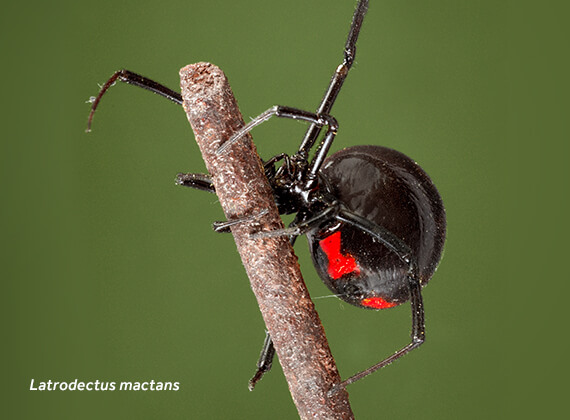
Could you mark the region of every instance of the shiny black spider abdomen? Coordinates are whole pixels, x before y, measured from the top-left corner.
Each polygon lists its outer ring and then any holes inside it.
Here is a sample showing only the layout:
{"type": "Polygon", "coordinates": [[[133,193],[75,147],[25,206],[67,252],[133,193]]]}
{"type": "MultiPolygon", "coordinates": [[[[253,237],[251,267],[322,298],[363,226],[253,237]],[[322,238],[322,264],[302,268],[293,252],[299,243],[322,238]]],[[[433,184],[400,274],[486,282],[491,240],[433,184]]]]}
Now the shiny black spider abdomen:
{"type": "MultiPolygon", "coordinates": [[[[428,176],[415,162],[400,152],[380,146],[355,146],[340,151],[326,158],[320,172],[321,185],[350,211],[386,228],[405,243],[414,256],[418,266],[418,280],[423,287],[432,276],[441,257],[445,236],[445,212],[440,195],[428,176]]],[[[409,300],[408,265],[393,252],[359,227],[341,221],[326,229],[310,231],[307,235],[314,264],[320,276],[328,287],[340,298],[357,306],[373,309],[389,308],[409,300]]]]}

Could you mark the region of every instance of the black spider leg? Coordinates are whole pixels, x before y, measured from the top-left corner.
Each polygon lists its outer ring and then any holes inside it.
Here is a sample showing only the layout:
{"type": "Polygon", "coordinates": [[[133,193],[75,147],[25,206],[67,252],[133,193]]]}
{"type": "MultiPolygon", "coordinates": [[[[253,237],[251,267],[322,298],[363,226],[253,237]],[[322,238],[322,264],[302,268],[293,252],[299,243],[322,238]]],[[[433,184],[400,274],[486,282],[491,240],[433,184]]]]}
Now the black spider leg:
{"type": "MultiPolygon", "coordinates": [[[[287,118],[297,120],[303,120],[321,127],[328,125],[328,130],[323,141],[327,142],[327,136],[334,138],[338,129],[338,124],[335,118],[329,115],[323,115],[286,106],[277,105],[268,109],[253,119],[247,124],[232,135],[217,151],[218,155],[224,153],[235,143],[254,128],[274,116],[282,118],[287,118]]],[[[328,142],[332,142],[331,138],[328,142]]]]}
{"type": "Polygon", "coordinates": [[[257,368],[255,373],[249,381],[248,385],[248,389],[252,392],[258,381],[262,379],[263,375],[271,369],[273,360],[275,355],[275,349],[270,335],[268,331],[266,331],[266,336],[262,348],[259,359],[256,366],[257,368]]]}
{"type": "Polygon", "coordinates": [[[88,133],[90,131],[94,114],[102,97],[106,92],[117,80],[123,82],[137,86],[150,91],[168,99],[177,104],[182,105],[182,98],[180,93],[176,92],[165,86],[152,80],[128,70],[123,69],[116,72],[112,75],[102,87],[98,95],[92,100],[92,107],[88,118],[87,131],[88,133]]]}
{"type": "Polygon", "coordinates": [[[289,236],[293,238],[303,235],[319,226],[324,224],[328,221],[335,219],[339,210],[339,207],[337,203],[332,203],[330,206],[326,207],[315,215],[308,218],[305,218],[300,221],[296,218],[287,228],[260,232],[253,235],[255,237],[266,237],[289,236]]]}
{"type": "MultiPolygon", "coordinates": [[[[197,173],[178,173],[175,180],[176,185],[186,186],[195,189],[212,193],[215,193],[215,188],[210,175],[197,173]]],[[[285,160],[285,165],[290,172],[290,164],[289,156],[283,153],[273,157],[264,163],[265,171],[267,175],[275,176],[273,173],[275,172],[274,167],[275,163],[281,160],[285,160]]]]}
{"type": "Polygon", "coordinates": [[[399,238],[387,229],[342,207],[334,217],[340,221],[348,223],[366,232],[379,240],[384,245],[393,252],[404,262],[409,265],[409,270],[408,274],[415,278],[418,276],[418,271],[417,264],[410,248],[399,238]]]}
{"type": "Polygon", "coordinates": [[[231,227],[241,223],[254,221],[258,220],[270,211],[267,209],[265,209],[253,215],[241,217],[225,221],[217,221],[212,224],[213,230],[218,233],[231,233],[231,227]]]}
{"type": "MultiPolygon", "coordinates": [[[[176,184],[212,193],[215,193],[215,188],[211,178],[209,175],[196,173],[178,173],[176,179],[176,184]]],[[[256,214],[226,221],[217,221],[212,224],[213,230],[218,233],[231,233],[231,227],[240,223],[257,220],[262,216],[268,213],[268,209],[265,209],[256,214]]]]}
{"type": "Polygon", "coordinates": [[[364,218],[346,210],[342,209],[336,217],[339,220],[353,225],[365,231],[378,239],[401,259],[409,265],[408,278],[412,316],[412,321],[411,342],[387,358],[372,366],[350,377],[334,387],[331,391],[335,392],[384,367],[420,346],[425,340],[425,326],[424,309],[417,263],[409,247],[389,231],[364,218]]]}
{"type": "MultiPolygon", "coordinates": [[[[355,10],[344,50],[344,56],[343,61],[337,68],[331,79],[328,87],[316,113],[310,113],[320,118],[314,118],[306,133],[297,153],[300,156],[306,161],[308,158],[308,154],[322,130],[323,126],[322,119],[331,119],[330,112],[343,84],[354,61],[356,50],[356,43],[360,32],[364,17],[368,9],[368,0],[360,0],[355,10]]],[[[254,119],[241,130],[237,132],[225,143],[219,148],[218,153],[222,153],[234,143],[256,126],[266,121],[273,115],[283,116],[271,111],[277,108],[288,108],[276,106],[266,111],[254,119]]],[[[320,144],[310,170],[311,177],[315,177],[331,146],[334,135],[330,138],[325,138],[320,144]]],[[[306,119],[298,117],[288,117],[295,119],[306,119]]],[[[309,114],[307,111],[298,111],[309,114]]]]}
{"type": "Polygon", "coordinates": [[[423,344],[425,340],[425,326],[423,300],[421,293],[421,286],[418,279],[409,276],[408,279],[410,291],[410,299],[412,314],[412,325],[411,342],[387,358],[376,364],[350,377],[334,387],[330,392],[335,392],[390,364],[401,357],[423,344]]]}
{"type": "Polygon", "coordinates": [[[212,193],[215,193],[215,189],[214,185],[210,176],[206,174],[188,173],[179,173],[176,177],[176,184],[212,193]]]}
{"type": "MultiPolygon", "coordinates": [[[[168,99],[178,104],[182,105],[182,98],[180,94],[159,83],[128,70],[123,69],[116,72],[112,75],[102,87],[98,95],[93,101],[92,108],[88,120],[88,132],[90,129],[93,117],[99,103],[102,97],[106,92],[117,80],[143,88],[168,99]]],[[[215,193],[215,188],[210,176],[205,174],[185,173],[178,173],[176,179],[176,184],[212,193],[215,193]]],[[[217,232],[230,232],[230,227],[235,224],[256,219],[267,212],[265,211],[257,215],[235,220],[222,222],[213,222],[213,229],[217,232]]]]}
{"type": "MultiPolygon", "coordinates": [[[[343,62],[337,68],[331,79],[328,87],[321,101],[316,113],[321,115],[325,114],[329,114],[352,65],[353,65],[356,53],[356,45],[363,21],[365,15],[368,9],[368,0],[360,0],[354,13],[344,50],[343,62]]],[[[322,127],[317,124],[311,124],[307,131],[299,148],[298,154],[307,159],[309,151],[313,146],[321,131],[322,127]]],[[[317,151],[317,154],[326,152],[317,151]]],[[[315,171],[318,171],[318,166],[315,171]]]]}

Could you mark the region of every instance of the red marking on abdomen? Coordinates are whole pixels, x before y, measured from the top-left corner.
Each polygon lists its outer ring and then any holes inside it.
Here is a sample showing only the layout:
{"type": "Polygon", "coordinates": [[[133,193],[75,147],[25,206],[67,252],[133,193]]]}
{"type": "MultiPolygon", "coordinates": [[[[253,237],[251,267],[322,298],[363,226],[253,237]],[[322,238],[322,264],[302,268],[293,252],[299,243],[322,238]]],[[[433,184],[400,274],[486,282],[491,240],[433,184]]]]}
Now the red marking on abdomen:
{"type": "Polygon", "coordinates": [[[354,258],[349,254],[341,254],[340,250],[341,246],[341,232],[338,231],[333,234],[320,241],[319,244],[321,248],[328,258],[328,273],[331,278],[337,279],[346,274],[353,273],[357,275],[360,274],[360,270],[354,258]]]}
{"type": "Polygon", "coordinates": [[[398,303],[393,302],[389,302],[384,299],[380,297],[375,297],[371,298],[366,298],[361,300],[361,304],[364,306],[375,309],[381,309],[390,308],[398,305],[398,303]]]}

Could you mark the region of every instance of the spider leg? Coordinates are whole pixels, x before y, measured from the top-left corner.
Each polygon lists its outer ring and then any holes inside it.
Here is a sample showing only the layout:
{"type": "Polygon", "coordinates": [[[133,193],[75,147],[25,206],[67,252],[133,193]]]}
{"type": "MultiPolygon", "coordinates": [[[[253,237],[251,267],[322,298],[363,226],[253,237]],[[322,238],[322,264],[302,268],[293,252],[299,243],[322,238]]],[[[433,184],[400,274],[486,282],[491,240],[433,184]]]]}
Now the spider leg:
{"type": "Polygon", "coordinates": [[[285,236],[289,236],[294,237],[302,235],[326,223],[327,221],[335,219],[355,226],[373,236],[394,253],[404,262],[409,265],[409,274],[416,279],[417,275],[417,265],[410,249],[407,245],[395,235],[387,229],[371,221],[348,210],[339,203],[333,202],[320,211],[308,218],[293,221],[288,228],[265,232],[261,232],[255,235],[264,237],[285,236]]]}
{"type": "Polygon", "coordinates": [[[412,323],[411,342],[387,358],[363,371],[356,374],[343,381],[331,390],[333,393],[341,389],[386,366],[413,350],[419,347],[425,340],[425,327],[423,302],[421,292],[421,285],[417,279],[409,277],[410,297],[412,316],[412,323]]]}
{"type": "Polygon", "coordinates": [[[260,355],[259,359],[256,366],[257,368],[255,373],[253,377],[249,380],[248,387],[251,392],[257,383],[263,376],[267,372],[271,369],[273,360],[275,355],[275,351],[272,340],[270,334],[266,331],[266,335],[260,355]]]}
{"type": "MultiPolygon", "coordinates": [[[[207,174],[193,173],[178,173],[175,179],[175,184],[211,193],[215,193],[215,188],[211,176],[207,174]]],[[[264,163],[264,166],[267,171],[271,169],[275,163],[281,160],[285,160],[287,165],[289,165],[288,160],[288,156],[283,153],[273,157],[264,163]]]]}
{"type": "Polygon", "coordinates": [[[332,392],[335,392],[376,371],[398,359],[421,345],[425,340],[425,328],[424,309],[422,297],[417,263],[409,247],[402,241],[388,230],[368,220],[345,209],[340,209],[335,219],[354,225],[376,238],[409,266],[408,279],[412,317],[412,321],[411,342],[387,358],[365,370],[350,377],[333,388],[332,392]]]}
{"type": "Polygon", "coordinates": [[[387,229],[363,217],[343,208],[344,209],[340,209],[336,217],[339,220],[353,225],[373,236],[394,253],[404,262],[409,265],[409,275],[414,278],[418,278],[418,267],[412,252],[410,248],[399,238],[387,229]]]}
{"type": "Polygon", "coordinates": [[[271,167],[276,163],[282,160],[285,160],[287,165],[289,165],[289,156],[285,153],[281,153],[272,157],[268,160],[263,162],[265,170],[271,167]]]}
{"type": "Polygon", "coordinates": [[[334,137],[338,129],[338,124],[334,117],[327,115],[323,115],[290,107],[277,105],[268,109],[264,112],[256,117],[246,125],[231,136],[217,151],[218,155],[226,152],[228,148],[257,126],[265,122],[274,116],[282,118],[285,118],[310,122],[321,127],[327,125],[328,127],[327,135],[334,137]]]}
{"type": "Polygon", "coordinates": [[[212,193],[215,193],[215,189],[214,185],[210,176],[206,174],[186,173],[179,173],[176,177],[175,181],[177,185],[180,185],[212,193]]]}
{"type": "Polygon", "coordinates": [[[298,221],[296,218],[287,228],[268,231],[263,231],[255,234],[256,237],[266,237],[289,236],[292,238],[303,235],[325,223],[326,221],[335,219],[336,215],[339,210],[339,206],[334,204],[333,204],[309,218],[298,221]]]}
{"type": "MultiPolygon", "coordinates": [[[[344,50],[343,62],[338,66],[333,75],[326,91],[317,110],[317,114],[330,114],[332,107],[354,61],[356,53],[356,45],[364,17],[368,9],[368,0],[360,0],[355,10],[344,50]]],[[[313,146],[321,131],[321,126],[313,123],[308,129],[299,148],[299,154],[307,159],[309,151],[313,146]]]]}
{"type": "MultiPolygon", "coordinates": [[[[175,181],[176,184],[212,193],[215,193],[215,188],[210,175],[191,173],[178,173],[175,181]]],[[[225,221],[215,221],[212,225],[213,230],[218,233],[231,233],[231,227],[237,224],[255,220],[266,214],[269,210],[262,210],[262,211],[254,215],[244,217],[225,221]]]]}
{"type": "Polygon", "coordinates": [[[88,133],[90,131],[94,114],[102,97],[105,93],[117,80],[123,82],[137,86],[150,91],[168,99],[173,102],[180,105],[182,104],[182,99],[181,94],[170,89],[163,85],[145,77],[128,70],[123,69],[116,72],[112,75],[102,87],[98,95],[92,100],[92,107],[88,118],[87,131],[88,133]]]}
{"type": "Polygon", "coordinates": [[[214,222],[212,226],[215,232],[220,233],[231,233],[231,227],[238,224],[246,222],[254,221],[258,219],[264,215],[268,213],[268,209],[264,209],[258,213],[248,216],[238,218],[225,221],[220,221],[214,222]]]}

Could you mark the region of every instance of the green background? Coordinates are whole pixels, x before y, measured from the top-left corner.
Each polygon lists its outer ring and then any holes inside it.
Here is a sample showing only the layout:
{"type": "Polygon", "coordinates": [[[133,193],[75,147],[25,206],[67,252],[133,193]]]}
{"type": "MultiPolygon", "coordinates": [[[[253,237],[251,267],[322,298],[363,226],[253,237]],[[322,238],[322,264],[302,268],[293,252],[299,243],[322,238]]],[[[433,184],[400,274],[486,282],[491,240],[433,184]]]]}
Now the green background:
{"type": "MultiPolygon", "coordinates": [[[[182,109],[148,92],[121,84],[112,88],[101,104],[91,134],[84,133],[89,106],[85,102],[116,69],[129,68],[177,89],[179,68],[195,61],[211,61],[226,71],[246,120],[276,103],[314,110],[340,58],[354,5],[354,0],[220,1],[5,1],[1,18],[2,44],[1,254],[3,344],[2,417],[17,419],[297,418],[278,363],[252,394],[246,389],[263,339],[263,324],[231,237],[212,233],[210,223],[223,217],[215,196],[174,186],[176,172],[205,170],[182,109]],[[180,381],[179,392],[30,392],[30,381],[74,381],[180,381]]],[[[568,287],[567,252],[568,61],[565,11],[553,2],[534,4],[515,1],[421,1],[373,0],[360,38],[357,60],[333,111],[341,126],[334,150],[356,144],[381,144],[400,150],[418,161],[438,186],[448,210],[448,235],[443,262],[424,293],[428,340],[420,350],[348,388],[357,419],[400,419],[551,418],[565,408],[568,374],[566,312],[568,287]]],[[[407,342],[411,325],[408,306],[380,312],[362,311],[332,298],[315,300],[343,378],[375,363],[407,342]]],[[[295,150],[306,127],[300,122],[272,121],[256,129],[253,137],[263,157],[295,150]]],[[[330,294],[314,272],[303,238],[295,246],[312,296],[330,294]]]]}

